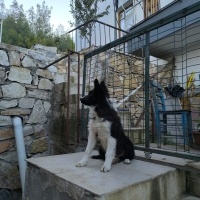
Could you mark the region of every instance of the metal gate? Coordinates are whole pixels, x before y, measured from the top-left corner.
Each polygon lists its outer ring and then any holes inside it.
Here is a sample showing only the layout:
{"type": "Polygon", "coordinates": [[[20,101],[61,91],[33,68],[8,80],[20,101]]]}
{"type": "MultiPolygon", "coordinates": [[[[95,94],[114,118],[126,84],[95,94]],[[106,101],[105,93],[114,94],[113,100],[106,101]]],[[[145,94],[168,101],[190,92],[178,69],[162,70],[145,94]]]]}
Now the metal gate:
{"type": "MultiPolygon", "coordinates": [[[[121,118],[125,133],[135,144],[136,149],[146,152],[147,158],[150,153],[155,153],[192,159],[200,159],[199,147],[195,142],[195,133],[200,127],[200,66],[200,4],[198,1],[190,6],[186,6],[187,2],[181,4],[177,2],[173,4],[173,9],[169,9],[162,12],[133,27],[128,34],[116,40],[104,45],[85,54],[84,59],[82,95],[85,95],[93,86],[93,82],[95,78],[105,81],[110,92],[111,100],[118,110],[119,114],[121,118]]],[[[82,105],[80,134],[82,138],[87,138],[87,118],[88,110],[82,105]]]]}

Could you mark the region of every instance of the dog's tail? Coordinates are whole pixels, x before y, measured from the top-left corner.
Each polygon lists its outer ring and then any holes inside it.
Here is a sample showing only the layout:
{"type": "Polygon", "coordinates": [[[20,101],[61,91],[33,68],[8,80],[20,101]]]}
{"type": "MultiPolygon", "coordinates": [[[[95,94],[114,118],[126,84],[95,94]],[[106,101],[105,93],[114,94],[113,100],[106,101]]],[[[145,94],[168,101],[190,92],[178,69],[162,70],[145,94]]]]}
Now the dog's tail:
{"type": "Polygon", "coordinates": [[[105,155],[94,155],[90,157],[93,159],[98,159],[105,160],[105,155]]]}
{"type": "Polygon", "coordinates": [[[105,160],[105,152],[101,146],[100,145],[98,150],[99,154],[100,155],[94,155],[90,158],[97,159],[105,160]]]}

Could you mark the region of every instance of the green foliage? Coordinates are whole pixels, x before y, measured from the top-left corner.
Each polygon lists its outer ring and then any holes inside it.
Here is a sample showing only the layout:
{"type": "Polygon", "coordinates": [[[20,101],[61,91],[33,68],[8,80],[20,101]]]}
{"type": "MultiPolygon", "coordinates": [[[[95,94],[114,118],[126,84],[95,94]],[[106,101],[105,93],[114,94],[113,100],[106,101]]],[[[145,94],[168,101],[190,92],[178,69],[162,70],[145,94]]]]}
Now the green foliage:
{"type": "Polygon", "coordinates": [[[10,44],[27,48],[29,48],[31,44],[30,38],[34,36],[33,35],[31,32],[27,21],[23,20],[21,17],[17,19],[14,19],[13,16],[10,15],[4,20],[2,37],[2,41],[5,43],[6,43],[10,44]]]}
{"type": "Polygon", "coordinates": [[[62,35],[56,39],[57,47],[61,50],[59,51],[64,52],[68,50],[68,49],[73,50],[75,49],[75,45],[73,41],[69,35],[70,34],[65,33],[67,34],[62,35]]]}
{"type": "MultiPolygon", "coordinates": [[[[107,6],[104,11],[99,13],[98,10],[98,3],[104,2],[107,0],[70,0],[70,4],[71,10],[72,15],[75,20],[75,23],[71,22],[69,23],[73,26],[78,26],[83,24],[91,20],[97,20],[102,17],[109,14],[109,10],[110,6],[107,6]]],[[[80,29],[81,36],[88,38],[88,42],[90,39],[91,31],[93,24],[94,23],[90,23],[88,24],[87,24],[81,28],[80,29]]]]}
{"type": "Polygon", "coordinates": [[[62,35],[54,32],[50,24],[51,12],[51,8],[45,5],[45,1],[43,1],[42,5],[37,4],[36,12],[32,6],[28,11],[26,15],[23,9],[23,6],[18,4],[16,0],[14,0],[12,4],[6,13],[6,17],[3,23],[2,42],[9,44],[18,46],[26,48],[31,48],[35,43],[41,44],[47,46],[54,46],[58,48],[58,51],[64,52],[70,49],[74,50],[74,43],[71,37],[65,32],[63,27],[62,35]]]}

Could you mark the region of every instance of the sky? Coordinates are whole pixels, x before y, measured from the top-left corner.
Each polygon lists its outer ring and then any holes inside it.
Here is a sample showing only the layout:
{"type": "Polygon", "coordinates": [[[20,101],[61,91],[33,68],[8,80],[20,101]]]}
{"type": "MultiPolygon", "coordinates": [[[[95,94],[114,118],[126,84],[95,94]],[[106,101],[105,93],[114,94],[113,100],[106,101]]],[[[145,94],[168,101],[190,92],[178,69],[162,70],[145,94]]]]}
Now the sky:
{"type": "MultiPolygon", "coordinates": [[[[50,22],[54,27],[54,29],[58,27],[59,23],[60,24],[64,25],[65,31],[70,31],[68,30],[72,29],[69,24],[68,21],[73,21],[73,19],[71,13],[69,12],[70,10],[70,0],[36,0],[32,1],[28,0],[17,0],[18,4],[23,6],[24,11],[26,11],[33,6],[35,9],[37,4],[43,5],[42,4],[42,2],[45,1],[46,6],[50,7],[48,8],[52,7],[51,14],[51,18],[50,22]]],[[[13,0],[4,0],[4,3],[7,9],[9,9],[11,4],[12,4],[13,0]]]]}

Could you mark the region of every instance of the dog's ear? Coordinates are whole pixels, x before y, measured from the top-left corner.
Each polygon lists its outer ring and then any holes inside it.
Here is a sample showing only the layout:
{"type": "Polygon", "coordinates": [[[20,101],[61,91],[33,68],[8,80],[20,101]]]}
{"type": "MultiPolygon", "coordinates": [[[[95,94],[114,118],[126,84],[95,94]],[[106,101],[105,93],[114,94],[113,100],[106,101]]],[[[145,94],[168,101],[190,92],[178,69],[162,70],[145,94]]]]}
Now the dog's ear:
{"type": "Polygon", "coordinates": [[[94,87],[97,88],[99,87],[99,84],[98,79],[95,79],[94,83],[94,87]]]}
{"type": "Polygon", "coordinates": [[[103,80],[100,84],[101,89],[103,90],[105,95],[109,98],[109,93],[104,81],[103,80]]]}

